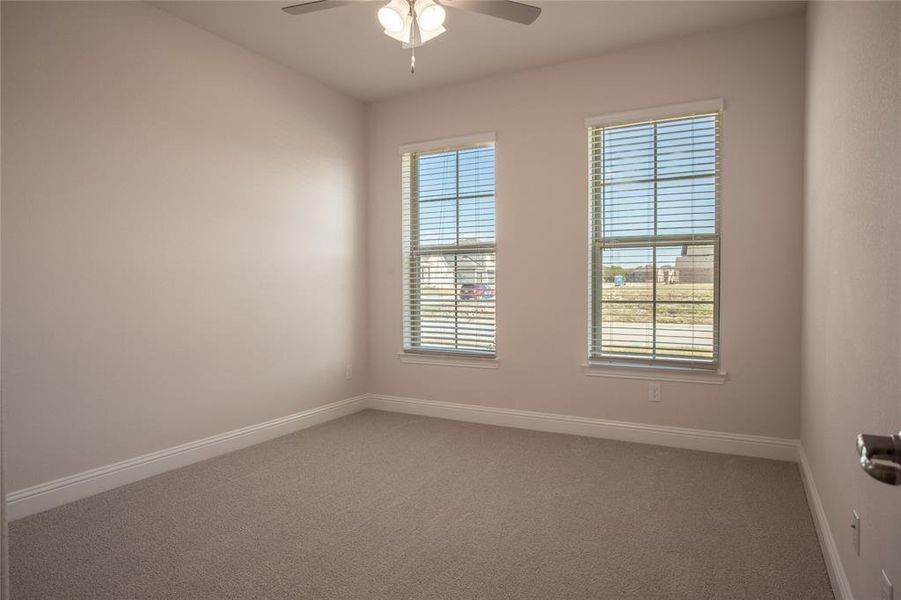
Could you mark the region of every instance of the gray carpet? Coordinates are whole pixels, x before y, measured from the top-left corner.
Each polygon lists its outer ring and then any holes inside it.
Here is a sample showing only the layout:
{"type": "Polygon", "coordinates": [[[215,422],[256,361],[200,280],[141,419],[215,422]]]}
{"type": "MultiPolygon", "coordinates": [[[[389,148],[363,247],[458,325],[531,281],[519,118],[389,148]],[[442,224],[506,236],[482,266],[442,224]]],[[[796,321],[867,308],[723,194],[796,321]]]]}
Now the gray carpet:
{"type": "Polygon", "coordinates": [[[833,598],[796,464],[477,425],[381,412],[367,411],[175,471],[11,523],[10,552],[13,599],[370,599],[642,599],[820,599],[833,598]]]}

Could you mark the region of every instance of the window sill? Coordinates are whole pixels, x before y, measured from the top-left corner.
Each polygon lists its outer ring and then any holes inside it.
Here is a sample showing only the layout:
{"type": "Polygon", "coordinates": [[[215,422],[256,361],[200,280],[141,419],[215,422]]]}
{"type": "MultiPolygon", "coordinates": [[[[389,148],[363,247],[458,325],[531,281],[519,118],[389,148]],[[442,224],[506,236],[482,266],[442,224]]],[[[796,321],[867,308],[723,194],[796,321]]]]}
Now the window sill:
{"type": "Polygon", "coordinates": [[[454,356],[442,354],[432,354],[404,352],[402,351],[398,353],[398,358],[402,363],[438,366],[473,368],[486,369],[497,369],[499,366],[499,361],[493,357],[482,357],[454,356]]]}
{"type": "Polygon", "coordinates": [[[676,367],[606,363],[583,364],[583,372],[585,376],[657,381],[720,385],[724,384],[727,378],[727,372],[718,370],[706,370],[676,367]]]}

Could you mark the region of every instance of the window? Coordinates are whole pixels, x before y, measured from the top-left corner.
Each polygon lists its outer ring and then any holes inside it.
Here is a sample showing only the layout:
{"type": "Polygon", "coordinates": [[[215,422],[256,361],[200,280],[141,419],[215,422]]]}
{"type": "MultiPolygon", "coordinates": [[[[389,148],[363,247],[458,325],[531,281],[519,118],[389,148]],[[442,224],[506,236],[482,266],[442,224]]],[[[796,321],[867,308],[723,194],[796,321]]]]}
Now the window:
{"type": "Polygon", "coordinates": [[[496,352],[495,241],[495,154],[493,141],[438,150],[404,152],[402,158],[404,274],[404,351],[409,352],[429,352],[494,357],[496,352]]]}
{"type": "Polygon", "coordinates": [[[589,360],[597,362],[632,362],[679,367],[716,368],[719,360],[718,317],[720,232],[719,213],[719,109],[710,109],[659,120],[619,117],[593,124],[589,120],[591,231],[591,260],[589,360]]]}

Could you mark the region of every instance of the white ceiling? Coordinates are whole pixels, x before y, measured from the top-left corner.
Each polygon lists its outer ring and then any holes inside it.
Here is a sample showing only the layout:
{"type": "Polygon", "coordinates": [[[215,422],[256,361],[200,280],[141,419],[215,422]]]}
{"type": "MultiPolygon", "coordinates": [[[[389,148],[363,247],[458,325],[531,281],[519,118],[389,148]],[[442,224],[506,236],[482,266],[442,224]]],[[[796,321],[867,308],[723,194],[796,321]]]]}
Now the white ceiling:
{"type": "Polygon", "coordinates": [[[363,2],[298,16],[284,14],[279,8],[296,2],[282,1],[176,1],[152,2],[159,8],[309,76],[362,101],[372,101],[420,89],[589,56],[627,46],[742,24],[747,22],[802,12],[805,2],[781,1],[590,1],[550,0],[529,2],[542,7],[542,14],[534,24],[526,26],[448,7],[445,34],[417,49],[417,73],[409,73],[409,51],[382,33],[375,14],[383,2],[363,2]]]}

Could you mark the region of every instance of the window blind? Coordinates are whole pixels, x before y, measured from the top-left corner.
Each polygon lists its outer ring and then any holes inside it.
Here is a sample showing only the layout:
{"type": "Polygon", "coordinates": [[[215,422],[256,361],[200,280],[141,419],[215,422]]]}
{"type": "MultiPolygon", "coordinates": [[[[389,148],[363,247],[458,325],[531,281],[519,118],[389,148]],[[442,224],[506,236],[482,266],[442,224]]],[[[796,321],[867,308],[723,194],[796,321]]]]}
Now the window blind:
{"type": "Polygon", "coordinates": [[[424,152],[409,152],[402,155],[404,277],[404,351],[494,356],[496,351],[495,236],[495,151],[493,143],[424,152]]]}
{"type": "Polygon", "coordinates": [[[591,228],[591,300],[589,358],[596,361],[619,361],[715,368],[719,359],[719,260],[720,256],[719,147],[719,112],[659,120],[589,128],[591,228]]]}

